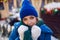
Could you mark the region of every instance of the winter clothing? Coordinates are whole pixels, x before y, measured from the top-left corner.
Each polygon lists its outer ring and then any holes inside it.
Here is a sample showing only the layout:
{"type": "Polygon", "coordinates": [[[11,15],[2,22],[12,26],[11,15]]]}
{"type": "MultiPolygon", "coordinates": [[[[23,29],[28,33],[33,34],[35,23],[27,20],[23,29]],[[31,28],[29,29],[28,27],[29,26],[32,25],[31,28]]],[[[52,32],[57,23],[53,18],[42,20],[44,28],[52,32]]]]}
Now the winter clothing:
{"type": "Polygon", "coordinates": [[[18,28],[18,32],[20,36],[20,40],[37,40],[41,33],[41,29],[36,25],[32,26],[34,27],[30,27],[23,25],[22,25],[18,28]],[[34,37],[34,35],[35,35],[35,36],[34,37]]]}
{"type": "Polygon", "coordinates": [[[30,2],[28,1],[30,0],[24,0],[22,6],[20,13],[20,18],[22,19],[26,16],[32,15],[36,17],[38,17],[38,13],[37,12],[30,2]]]}
{"type": "MultiPolygon", "coordinates": [[[[38,39],[36,40],[51,40],[52,31],[51,30],[47,25],[43,24],[36,24],[39,25],[40,29],[41,27],[41,32],[40,37],[38,34],[38,39]]],[[[9,40],[20,40],[19,31],[18,33],[19,26],[20,28],[22,24],[23,23],[19,22],[14,25],[15,27],[13,31],[12,31],[10,35],[9,40]]],[[[34,36],[36,35],[35,33],[34,36]]],[[[39,21],[38,23],[40,23],[39,21]]],[[[26,28],[26,30],[27,30],[27,29],[26,28]]],[[[25,32],[26,32],[26,31],[25,30],[25,32]]],[[[36,30],[36,32],[37,32],[37,31],[36,30]]],[[[30,40],[31,40],[31,39],[30,38],[30,40]]]]}
{"type": "MultiPolygon", "coordinates": [[[[24,22],[19,22],[14,25],[15,27],[13,31],[12,31],[10,35],[9,40],[51,40],[51,36],[52,32],[50,28],[49,28],[44,24],[41,23],[40,25],[40,21],[38,21],[36,25],[33,25],[33,27],[31,27],[23,23],[24,22]]],[[[34,7],[32,5],[29,1],[30,0],[24,0],[22,6],[20,13],[20,18],[23,19],[24,17],[32,15],[33,16],[38,17],[38,14],[34,7]]]]}

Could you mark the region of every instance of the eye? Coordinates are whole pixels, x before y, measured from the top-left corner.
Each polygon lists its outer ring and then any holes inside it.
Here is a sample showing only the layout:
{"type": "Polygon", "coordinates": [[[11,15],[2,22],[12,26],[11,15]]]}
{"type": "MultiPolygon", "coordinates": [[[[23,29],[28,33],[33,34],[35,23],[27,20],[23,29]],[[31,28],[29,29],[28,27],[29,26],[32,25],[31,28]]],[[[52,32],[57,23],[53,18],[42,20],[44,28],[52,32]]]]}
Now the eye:
{"type": "Polygon", "coordinates": [[[27,18],[22,19],[25,21],[27,21],[27,18]]]}
{"type": "Polygon", "coordinates": [[[30,19],[34,19],[35,18],[31,16],[30,19]]]}

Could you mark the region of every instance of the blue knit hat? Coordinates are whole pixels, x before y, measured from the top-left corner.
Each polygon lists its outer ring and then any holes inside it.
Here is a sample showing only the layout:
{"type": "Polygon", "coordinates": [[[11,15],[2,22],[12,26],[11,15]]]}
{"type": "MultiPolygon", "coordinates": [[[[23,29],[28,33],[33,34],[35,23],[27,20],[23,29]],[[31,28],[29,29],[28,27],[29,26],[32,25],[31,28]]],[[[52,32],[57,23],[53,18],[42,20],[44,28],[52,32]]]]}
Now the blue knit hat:
{"type": "Polygon", "coordinates": [[[20,11],[20,18],[22,19],[27,16],[32,15],[36,17],[38,17],[38,14],[34,7],[32,5],[30,1],[28,0],[24,0],[22,4],[22,7],[20,11]]]}

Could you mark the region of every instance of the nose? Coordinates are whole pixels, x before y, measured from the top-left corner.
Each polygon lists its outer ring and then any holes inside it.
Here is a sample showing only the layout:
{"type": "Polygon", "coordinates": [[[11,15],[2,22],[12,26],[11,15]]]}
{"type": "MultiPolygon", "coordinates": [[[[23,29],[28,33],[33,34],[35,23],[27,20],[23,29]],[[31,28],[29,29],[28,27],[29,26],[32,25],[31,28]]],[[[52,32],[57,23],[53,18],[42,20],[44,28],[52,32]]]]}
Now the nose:
{"type": "Polygon", "coordinates": [[[31,24],[33,22],[30,20],[29,19],[28,24],[31,24]]]}

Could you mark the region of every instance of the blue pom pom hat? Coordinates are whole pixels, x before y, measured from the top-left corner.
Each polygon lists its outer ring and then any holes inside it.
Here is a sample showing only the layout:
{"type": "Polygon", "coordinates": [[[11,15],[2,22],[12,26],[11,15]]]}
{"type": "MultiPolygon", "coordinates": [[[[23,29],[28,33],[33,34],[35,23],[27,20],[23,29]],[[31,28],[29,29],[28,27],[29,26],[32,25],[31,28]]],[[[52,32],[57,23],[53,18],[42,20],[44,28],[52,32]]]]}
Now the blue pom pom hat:
{"type": "Polygon", "coordinates": [[[34,8],[29,0],[24,0],[22,4],[22,6],[20,12],[20,18],[22,19],[27,16],[31,15],[37,17],[38,17],[38,14],[35,8],[34,8]]]}

